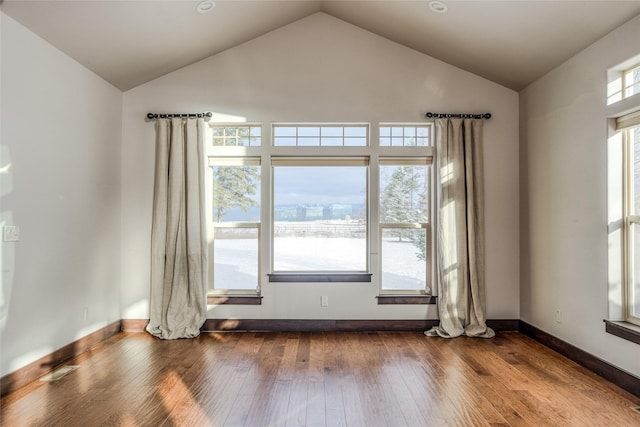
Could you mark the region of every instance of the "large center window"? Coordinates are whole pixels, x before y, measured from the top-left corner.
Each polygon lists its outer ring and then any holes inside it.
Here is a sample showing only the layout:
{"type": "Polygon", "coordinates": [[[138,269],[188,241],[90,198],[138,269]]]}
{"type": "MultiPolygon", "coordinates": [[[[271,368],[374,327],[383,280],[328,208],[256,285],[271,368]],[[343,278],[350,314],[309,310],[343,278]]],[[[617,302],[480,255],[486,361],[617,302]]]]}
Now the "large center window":
{"type": "Polygon", "coordinates": [[[308,159],[274,158],[272,162],[273,170],[273,272],[364,272],[368,271],[367,242],[367,158],[308,159]]]}
{"type": "Polygon", "coordinates": [[[434,236],[433,194],[435,150],[432,143],[432,125],[428,123],[381,123],[372,129],[369,123],[280,123],[268,127],[254,123],[212,123],[207,146],[209,161],[208,180],[210,187],[208,200],[210,272],[209,291],[212,295],[261,297],[263,287],[275,282],[306,283],[328,282],[341,283],[364,282],[376,284],[382,304],[423,303],[421,297],[433,293],[434,257],[432,253],[434,236]]]}

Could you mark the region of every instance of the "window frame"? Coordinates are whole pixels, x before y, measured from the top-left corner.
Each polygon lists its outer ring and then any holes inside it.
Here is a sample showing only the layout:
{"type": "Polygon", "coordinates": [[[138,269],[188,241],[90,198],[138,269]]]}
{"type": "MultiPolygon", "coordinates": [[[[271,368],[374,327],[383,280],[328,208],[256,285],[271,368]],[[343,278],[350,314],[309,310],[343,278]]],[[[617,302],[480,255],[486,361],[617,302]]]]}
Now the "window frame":
{"type": "Polygon", "coordinates": [[[381,122],[378,126],[378,145],[382,148],[397,148],[412,149],[429,147],[433,147],[433,134],[434,128],[432,123],[418,123],[400,122],[396,123],[392,122],[381,122]],[[406,129],[410,129],[412,128],[416,130],[416,138],[421,138],[426,139],[427,143],[424,145],[404,145],[404,139],[405,140],[411,137],[405,137],[405,133],[406,129]],[[427,136],[421,137],[417,137],[417,131],[419,128],[423,128],[427,130],[427,136]],[[403,132],[402,137],[394,136],[393,131],[394,128],[402,128],[403,132]],[[382,136],[380,132],[382,128],[390,128],[390,137],[382,136]],[[394,138],[396,139],[401,138],[403,142],[403,145],[393,145],[394,138]],[[382,145],[382,138],[389,138],[389,145],[382,145]]]}
{"type": "MultiPolygon", "coordinates": [[[[371,277],[370,243],[370,199],[371,193],[370,188],[370,161],[368,156],[342,156],[338,157],[316,156],[271,156],[270,190],[269,195],[271,199],[270,210],[271,218],[270,223],[271,229],[270,242],[269,281],[290,281],[286,277],[297,277],[299,281],[326,282],[334,281],[333,279],[352,282],[369,281],[364,279],[371,277]],[[366,221],[365,228],[365,270],[337,270],[333,271],[317,270],[275,270],[275,263],[275,174],[274,167],[290,167],[355,166],[365,167],[365,217],[366,221]]],[[[296,151],[302,146],[290,146],[296,151]]],[[[334,148],[344,148],[343,145],[334,148]]],[[[314,148],[323,148],[322,145],[314,148]]]]}
{"type": "Polygon", "coordinates": [[[262,230],[261,223],[257,222],[233,222],[219,223],[211,222],[209,250],[210,261],[209,266],[214,267],[215,240],[215,233],[216,229],[256,229],[257,233],[257,281],[255,289],[246,289],[222,287],[218,288],[215,287],[215,268],[209,268],[209,278],[207,291],[208,295],[216,296],[231,295],[243,295],[252,296],[261,294],[261,254],[262,230]]]}
{"type": "MultiPolygon", "coordinates": [[[[263,128],[261,123],[251,123],[237,122],[235,123],[209,123],[209,130],[210,134],[208,137],[211,147],[220,148],[242,147],[243,148],[256,148],[262,146],[263,134],[263,128]],[[220,137],[218,137],[213,135],[213,128],[220,128],[225,130],[225,134],[222,138],[223,142],[227,140],[226,130],[234,128],[236,129],[243,128],[249,129],[249,142],[251,142],[251,129],[260,129],[260,136],[253,136],[259,138],[260,143],[256,145],[248,144],[250,145],[240,145],[236,144],[230,145],[225,144],[221,145],[217,145],[213,142],[220,137]]],[[[231,137],[236,139],[240,138],[236,132],[236,136],[231,137]]]]}
{"type": "MultiPolygon", "coordinates": [[[[237,222],[231,221],[218,223],[213,219],[214,201],[214,189],[210,188],[207,192],[207,208],[208,238],[209,271],[207,290],[208,295],[260,295],[261,291],[261,286],[262,220],[262,203],[259,204],[260,210],[260,221],[241,221],[237,222]],[[222,287],[216,288],[214,262],[215,264],[215,235],[216,229],[229,228],[233,229],[244,228],[255,228],[257,231],[258,247],[257,262],[257,283],[255,289],[241,289],[222,287]]],[[[207,157],[207,182],[213,183],[214,176],[213,171],[213,166],[252,166],[261,168],[262,165],[261,158],[256,156],[221,156],[210,153],[207,157]]],[[[260,172],[260,189],[257,195],[261,201],[263,191],[262,174],[260,172]]],[[[215,146],[218,148],[237,147],[235,146],[215,146]]]]}
{"type": "MultiPolygon", "coordinates": [[[[412,298],[411,304],[424,303],[413,300],[431,298],[431,303],[436,294],[435,283],[436,260],[433,255],[435,250],[435,234],[431,231],[436,224],[435,193],[436,178],[435,167],[434,126],[432,121],[415,123],[386,121],[373,124],[362,122],[302,122],[242,123],[209,122],[210,129],[216,127],[261,126],[261,146],[214,146],[210,135],[207,140],[207,156],[219,158],[260,158],[261,193],[259,197],[260,203],[258,287],[255,292],[246,290],[242,296],[253,296],[260,297],[265,280],[269,282],[318,283],[345,283],[372,282],[372,276],[377,275],[379,280],[377,291],[379,298],[412,298]],[[345,273],[309,272],[304,274],[273,271],[273,259],[274,199],[272,159],[283,158],[338,159],[353,158],[368,158],[366,200],[367,207],[366,242],[367,272],[345,273]],[[429,230],[427,236],[428,249],[426,286],[424,290],[406,290],[381,292],[380,250],[379,185],[379,158],[411,159],[415,157],[427,157],[431,159],[429,230]],[[278,125],[297,126],[367,126],[367,140],[365,146],[275,146],[273,128],[278,125]],[[428,141],[426,146],[380,146],[379,131],[381,126],[399,126],[428,127],[428,141]]],[[[211,283],[209,294],[212,298],[216,296],[234,296],[243,293],[237,290],[217,290],[211,283]]],[[[210,228],[210,243],[213,238],[213,227],[210,228]]],[[[210,204],[213,192],[207,191],[210,204]]],[[[213,216],[213,210],[209,203],[208,212],[213,216]]],[[[251,226],[243,222],[242,227],[251,226]]],[[[214,222],[208,217],[208,223],[214,222]]],[[[214,275],[210,272],[211,281],[214,275]]]]}
{"type": "Polygon", "coordinates": [[[640,81],[636,82],[632,79],[631,83],[627,83],[628,75],[632,74],[636,72],[640,74],[640,62],[631,67],[622,71],[622,99],[625,99],[635,95],[640,94],[640,81]],[[635,94],[628,94],[628,91],[635,87],[637,91],[635,94]]]}
{"type": "Polygon", "coordinates": [[[271,125],[271,143],[273,147],[284,148],[306,149],[313,148],[323,149],[330,148],[363,148],[371,146],[370,132],[371,132],[369,123],[359,122],[320,122],[316,123],[310,122],[273,122],[271,125]],[[342,145],[322,145],[323,138],[322,129],[330,129],[332,128],[342,128],[342,136],[325,136],[326,139],[333,138],[338,138],[342,139],[342,145]],[[362,136],[350,136],[345,134],[345,130],[351,128],[364,128],[365,132],[365,145],[346,145],[345,142],[349,140],[362,139],[362,136]],[[279,129],[290,128],[295,128],[295,136],[276,136],[276,130],[279,129]],[[300,135],[300,129],[310,129],[313,128],[319,128],[319,136],[310,136],[300,135]],[[295,138],[296,142],[295,145],[284,145],[275,143],[277,138],[295,138]],[[318,145],[300,145],[300,140],[309,140],[318,138],[318,145]]]}
{"type": "MultiPolygon", "coordinates": [[[[435,243],[432,236],[432,224],[435,213],[434,204],[435,201],[434,196],[435,192],[434,183],[434,159],[433,152],[431,156],[385,156],[381,155],[378,159],[379,166],[424,166],[428,167],[428,172],[425,177],[428,194],[428,213],[426,221],[422,222],[382,222],[382,212],[379,212],[378,218],[379,260],[378,258],[379,295],[383,296],[398,295],[419,296],[434,295],[434,281],[432,276],[434,269],[433,248],[435,243]],[[382,241],[384,229],[392,229],[390,228],[403,229],[425,229],[425,262],[426,266],[425,271],[425,288],[420,290],[410,289],[384,289],[383,270],[383,248],[382,241]]],[[[392,146],[385,146],[385,148],[389,147],[400,148],[416,148],[416,146],[404,146],[400,147],[392,146]]],[[[378,196],[382,193],[379,185],[378,187],[378,196]]],[[[381,206],[381,199],[378,199],[378,205],[381,206]]],[[[422,148],[422,146],[417,146],[417,148],[422,148]]]]}
{"type": "Polygon", "coordinates": [[[640,83],[627,84],[628,77],[627,76],[635,71],[640,73],[640,62],[637,62],[640,58],[636,57],[614,68],[608,70],[607,97],[606,101],[607,105],[612,105],[626,100],[632,97],[640,95],[640,91],[635,94],[627,94],[629,88],[640,85],[640,83]]]}
{"type": "MultiPolygon", "coordinates": [[[[640,326],[640,317],[632,315],[633,307],[632,295],[633,293],[633,256],[634,256],[632,236],[633,226],[640,227],[640,212],[633,213],[633,207],[634,203],[632,191],[633,187],[634,171],[633,165],[634,161],[634,148],[631,144],[635,142],[630,136],[632,130],[640,128],[640,123],[622,129],[623,147],[623,281],[624,285],[623,300],[625,321],[640,326]]],[[[627,117],[635,118],[635,121],[640,121],[639,111],[618,119],[619,124],[627,117]]],[[[635,310],[640,312],[640,306],[635,310]]]]}
{"type": "Polygon", "coordinates": [[[260,207],[260,220],[256,222],[231,222],[215,223],[213,216],[213,187],[207,187],[206,194],[206,216],[208,235],[208,247],[209,265],[207,283],[207,295],[211,297],[239,296],[243,298],[250,297],[260,297],[264,267],[262,260],[264,248],[263,227],[264,212],[265,206],[263,196],[265,189],[264,159],[262,154],[265,148],[264,139],[264,128],[261,123],[229,122],[208,122],[205,149],[207,158],[206,171],[206,185],[213,185],[213,166],[228,165],[228,166],[239,165],[258,166],[260,173],[260,189],[257,195],[260,207]],[[255,289],[238,289],[221,287],[217,289],[214,280],[214,270],[215,232],[216,228],[256,228],[258,235],[258,248],[257,283],[255,289]],[[213,128],[237,128],[239,127],[260,127],[260,144],[251,146],[231,145],[213,145],[213,128]]]}

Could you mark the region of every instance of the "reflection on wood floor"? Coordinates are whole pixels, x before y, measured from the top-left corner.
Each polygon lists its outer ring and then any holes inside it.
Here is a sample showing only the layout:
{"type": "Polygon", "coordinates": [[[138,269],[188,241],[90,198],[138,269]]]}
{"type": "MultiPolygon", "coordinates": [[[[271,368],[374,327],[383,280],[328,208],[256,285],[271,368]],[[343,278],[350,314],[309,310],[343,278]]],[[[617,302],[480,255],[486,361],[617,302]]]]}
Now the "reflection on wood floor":
{"type": "Polygon", "coordinates": [[[67,364],[80,367],[54,382],[35,382],[2,398],[1,424],[10,426],[393,426],[640,426],[640,414],[630,408],[640,405],[639,399],[519,333],[500,333],[491,340],[463,338],[448,340],[410,333],[229,333],[205,333],[193,340],[162,341],[143,333],[121,333],[67,364]]]}

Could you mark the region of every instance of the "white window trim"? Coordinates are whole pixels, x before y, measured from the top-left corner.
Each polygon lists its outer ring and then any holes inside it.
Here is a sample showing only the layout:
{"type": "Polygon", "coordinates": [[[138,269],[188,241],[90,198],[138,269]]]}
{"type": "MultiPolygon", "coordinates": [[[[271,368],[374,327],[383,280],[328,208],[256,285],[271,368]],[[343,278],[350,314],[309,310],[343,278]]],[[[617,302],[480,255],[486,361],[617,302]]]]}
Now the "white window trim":
{"type": "MultiPolygon", "coordinates": [[[[378,214],[378,246],[379,250],[378,263],[378,283],[380,295],[436,295],[434,271],[435,273],[435,261],[433,257],[433,248],[436,243],[433,236],[432,228],[434,223],[435,211],[435,170],[433,150],[429,156],[380,156],[378,159],[378,165],[397,165],[401,166],[422,165],[428,165],[430,172],[427,183],[429,190],[429,213],[427,222],[419,223],[384,223],[379,221],[380,217],[378,214]],[[382,230],[386,228],[400,228],[409,229],[422,228],[426,230],[426,260],[427,258],[426,266],[425,289],[421,290],[397,289],[399,290],[383,289],[382,268],[382,230]],[[428,286],[429,292],[426,291],[428,286]]],[[[423,148],[425,147],[406,146],[397,148],[408,149],[423,148]]],[[[386,146],[382,149],[396,148],[386,146]]],[[[377,194],[380,195],[379,186],[377,194]]],[[[391,126],[385,123],[384,126],[391,126]]]]}
{"type": "MultiPolygon", "coordinates": [[[[369,275],[371,271],[370,236],[371,227],[370,222],[371,218],[370,211],[371,204],[370,163],[369,157],[365,155],[357,156],[336,156],[332,157],[322,156],[300,157],[302,156],[271,156],[270,187],[269,194],[271,198],[270,208],[271,218],[270,250],[269,269],[271,275],[276,276],[291,275],[302,276],[306,275],[314,277],[331,276],[353,276],[365,274],[369,275]],[[288,166],[298,167],[331,166],[354,166],[367,167],[366,178],[366,208],[365,247],[366,249],[365,270],[310,271],[284,271],[276,270],[274,261],[275,249],[275,238],[273,234],[274,230],[273,226],[275,214],[274,192],[274,178],[273,167],[286,167],[288,166]]],[[[300,154],[300,148],[306,148],[308,147],[291,146],[289,151],[300,154]]],[[[317,148],[324,150],[326,148],[336,148],[341,149],[347,147],[331,147],[321,146],[317,148]]]]}
{"type": "Polygon", "coordinates": [[[264,128],[261,123],[249,122],[210,122],[208,124],[207,147],[209,153],[213,150],[221,148],[228,149],[258,148],[264,145],[265,138],[264,137],[264,128]],[[225,145],[213,145],[213,128],[260,128],[261,140],[261,144],[253,146],[225,145]]]}
{"type": "Polygon", "coordinates": [[[210,265],[213,265],[213,257],[215,249],[215,230],[221,228],[229,228],[233,229],[244,228],[256,228],[258,235],[258,251],[257,282],[255,290],[245,289],[221,288],[216,289],[214,279],[214,268],[209,268],[208,288],[207,291],[208,295],[216,296],[225,295],[239,295],[256,296],[261,294],[261,289],[262,285],[261,280],[261,248],[262,237],[261,226],[260,222],[233,222],[219,223],[211,222],[211,226],[209,230],[209,253],[210,265]]]}
{"type": "Polygon", "coordinates": [[[606,102],[609,106],[614,104],[621,103],[626,100],[640,95],[640,94],[630,95],[626,94],[627,89],[626,78],[626,74],[640,66],[640,55],[639,55],[613,67],[607,71],[607,95],[606,102]]]}
{"type": "MultiPolygon", "coordinates": [[[[380,145],[380,139],[382,138],[379,133],[380,128],[385,127],[416,128],[428,128],[428,139],[431,143],[431,146],[433,146],[434,137],[433,133],[434,129],[432,123],[399,122],[395,123],[391,122],[384,122],[378,124],[378,134],[377,145],[384,148],[395,147],[406,149],[417,149],[424,148],[427,146],[420,146],[418,145],[414,146],[402,145],[404,146],[384,145],[380,145]]],[[[393,134],[389,138],[393,139],[393,134]]],[[[404,133],[402,138],[404,139],[404,133]]]]}
{"type": "Polygon", "coordinates": [[[208,227],[207,235],[209,262],[209,268],[207,282],[207,294],[211,296],[239,295],[244,296],[261,296],[262,280],[265,267],[262,261],[264,250],[264,218],[262,214],[263,208],[265,202],[263,196],[265,190],[264,179],[265,168],[264,161],[265,143],[264,126],[260,123],[210,122],[207,131],[205,149],[207,156],[206,181],[208,185],[213,182],[211,166],[260,166],[260,222],[227,222],[219,224],[213,221],[213,190],[207,186],[206,195],[206,215],[208,227]],[[224,288],[215,289],[213,263],[215,228],[258,228],[258,279],[255,290],[224,288]],[[213,145],[211,132],[213,127],[246,127],[253,126],[261,128],[261,145],[255,146],[213,145]]]}
{"type": "MultiPolygon", "coordinates": [[[[260,295],[263,282],[269,281],[268,277],[273,274],[273,229],[272,225],[273,205],[273,186],[272,159],[312,158],[321,159],[364,158],[368,159],[367,208],[367,271],[360,276],[378,275],[378,293],[386,295],[411,296],[428,294],[423,291],[406,290],[390,292],[381,290],[380,263],[381,231],[379,219],[379,159],[394,159],[409,162],[418,158],[427,158],[435,165],[434,131],[432,122],[411,123],[407,122],[381,122],[372,127],[370,123],[358,122],[274,122],[269,125],[257,123],[220,123],[210,122],[210,126],[262,126],[262,141],[260,146],[214,146],[210,143],[207,144],[207,155],[216,159],[251,158],[260,159],[261,179],[259,238],[259,284],[257,292],[249,291],[248,295],[260,295]],[[273,130],[274,125],[309,126],[367,126],[367,146],[319,146],[311,147],[274,145],[273,130]],[[430,126],[429,132],[430,146],[379,146],[379,126],[424,126],[430,126]],[[377,267],[373,272],[372,260],[375,256],[377,267]]],[[[437,223],[435,204],[435,189],[437,174],[432,166],[429,226],[427,233],[428,248],[427,283],[431,292],[427,295],[437,295],[436,279],[435,234],[433,230],[437,223]]],[[[347,272],[339,272],[334,275],[339,278],[353,276],[348,282],[368,281],[347,272]]],[[[208,190],[208,216],[212,213],[212,194],[208,190]]],[[[216,291],[215,294],[242,294],[238,290],[216,291]]],[[[331,276],[331,274],[323,272],[313,272],[310,276],[331,276]]],[[[333,280],[311,280],[315,283],[333,280]]],[[[210,230],[210,243],[213,238],[213,230],[210,230]]],[[[242,226],[253,226],[247,223],[242,226]]]]}
{"type": "Polygon", "coordinates": [[[633,199],[631,182],[633,179],[633,155],[634,149],[631,145],[629,134],[632,128],[640,126],[640,110],[627,115],[616,120],[617,125],[624,123],[628,126],[617,128],[623,132],[623,146],[624,152],[623,157],[624,161],[623,170],[623,192],[624,196],[623,201],[624,205],[623,212],[623,275],[624,290],[623,294],[624,302],[623,300],[625,321],[636,325],[640,325],[640,317],[632,316],[631,288],[632,272],[632,260],[634,255],[631,246],[631,237],[632,225],[636,224],[640,227],[640,214],[631,215],[633,199]]]}

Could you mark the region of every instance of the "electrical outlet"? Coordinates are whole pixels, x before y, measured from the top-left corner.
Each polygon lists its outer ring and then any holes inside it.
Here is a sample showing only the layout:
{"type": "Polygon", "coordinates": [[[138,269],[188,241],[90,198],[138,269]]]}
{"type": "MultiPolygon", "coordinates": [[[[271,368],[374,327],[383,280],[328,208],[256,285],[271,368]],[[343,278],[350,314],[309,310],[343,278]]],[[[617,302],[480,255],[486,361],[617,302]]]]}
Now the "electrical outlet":
{"type": "Polygon", "coordinates": [[[559,309],[558,308],[555,312],[555,319],[556,323],[562,324],[562,311],[559,309]]]}
{"type": "Polygon", "coordinates": [[[321,306],[324,307],[328,307],[329,303],[328,302],[328,296],[321,296],[321,306]]]}
{"type": "Polygon", "coordinates": [[[18,226],[4,226],[3,228],[3,232],[2,237],[4,242],[15,242],[19,241],[20,231],[20,230],[18,226]]]}
{"type": "Polygon", "coordinates": [[[88,318],[88,307],[84,307],[83,310],[83,319],[85,322],[88,318]]]}

